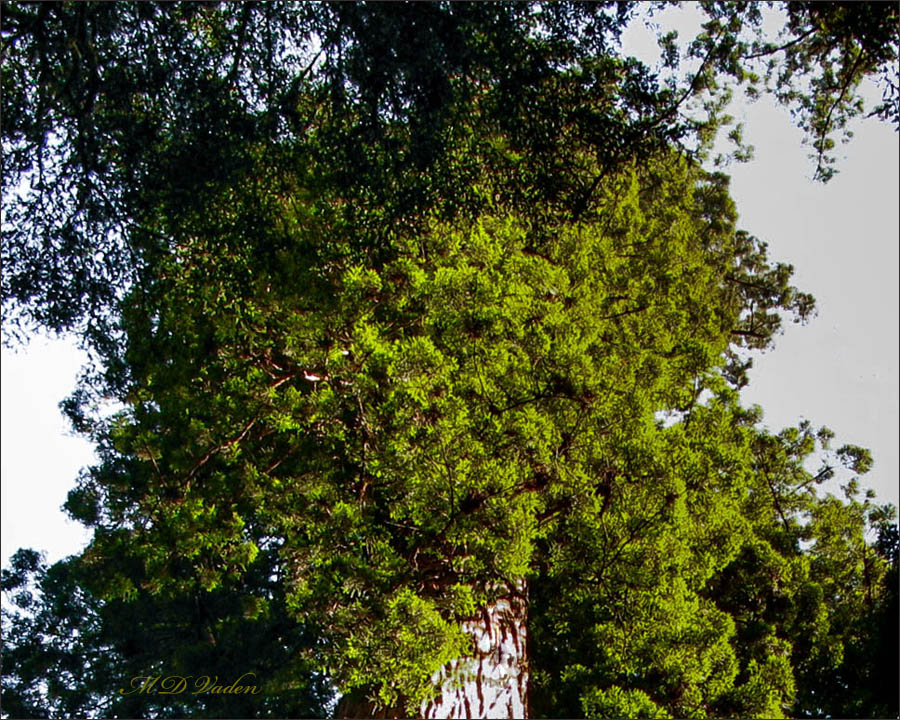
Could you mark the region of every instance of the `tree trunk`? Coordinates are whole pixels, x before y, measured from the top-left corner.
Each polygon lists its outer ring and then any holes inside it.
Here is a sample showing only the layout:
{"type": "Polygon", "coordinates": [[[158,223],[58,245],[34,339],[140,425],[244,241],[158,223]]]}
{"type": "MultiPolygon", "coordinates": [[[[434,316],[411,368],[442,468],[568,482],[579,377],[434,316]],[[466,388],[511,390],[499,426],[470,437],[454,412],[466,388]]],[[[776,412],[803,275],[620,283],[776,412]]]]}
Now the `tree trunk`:
{"type": "Polygon", "coordinates": [[[493,604],[483,609],[480,617],[464,623],[463,629],[475,639],[475,655],[454,660],[439,671],[432,680],[441,687],[441,694],[421,709],[422,717],[430,719],[447,718],[525,718],[527,713],[528,670],[526,649],[527,629],[527,605],[524,582],[516,592],[500,598],[493,604]]]}
{"type": "MultiPolygon", "coordinates": [[[[475,651],[473,655],[451,661],[433,676],[432,680],[440,689],[440,695],[420,708],[420,717],[431,720],[457,718],[461,719],[478,718],[497,719],[526,718],[528,709],[527,616],[526,586],[523,581],[515,592],[509,593],[483,609],[480,616],[463,623],[463,630],[474,638],[475,651]]],[[[379,708],[361,693],[342,696],[337,708],[336,717],[344,719],[357,718],[409,718],[401,699],[395,707],[379,708]]]]}

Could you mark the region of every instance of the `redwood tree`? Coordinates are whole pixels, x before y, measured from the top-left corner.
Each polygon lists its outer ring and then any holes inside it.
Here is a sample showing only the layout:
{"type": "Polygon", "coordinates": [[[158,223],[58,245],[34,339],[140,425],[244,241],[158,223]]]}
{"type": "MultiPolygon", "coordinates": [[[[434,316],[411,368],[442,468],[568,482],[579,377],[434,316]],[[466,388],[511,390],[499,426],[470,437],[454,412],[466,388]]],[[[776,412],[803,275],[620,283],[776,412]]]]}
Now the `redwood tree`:
{"type": "MultiPolygon", "coordinates": [[[[108,668],[88,664],[62,687],[42,684],[52,669],[72,665],[80,647],[111,647],[123,667],[200,674],[229,662],[247,662],[267,676],[259,715],[323,710],[326,681],[343,695],[336,712],[348,715],[778,715],[792,706],[814,714],[836,707],[814,680],[826,671],[849,684],[844,648],[860,653],[890,597],[883,582],[888,562],[864,541],[866,526],[890,523],[890,511],[815,496],[817,481],[802,465],[817,439],[807,425],[772,436],[758,428],[759,413],[739,407],[734,388],[745,381],[745,349],[768,347],[786,312],[803,321],[813,299],[790,286],[791,267],[768,261],[765,245],[738,228],[725,177],[699,168],[722,117],[725,76],[755,83],[747,63],[782,51],[740,34],[760,25],[756,9],[705,2],[709,22],[690,48],[702,65],[683,86],[666,84],[616,47],[630,4],[42,4],[3,4],[4,183],[3,293],[6,331],[37,325],[78,331],[96,361],[65,408],[76,429],[96,441],[101,462],[83,472],[66,508],[95,533],[82,556],[45,572],[33,555],[20,555],[4,587],[18,590],[26,622],[56,649],[52,665],[19,632],[4,687],[22,713],[102,713],[108,668]],[[97,623],[79,646],[49,630],[73,603],[97,623]],[[135,648],[127,617],[159,645],[150,654],[135,648]],[[124,409],[104,420],[93,411],[101,398],[117,399],[124,409]],[[32,601],[23,587],[36,576],[47,601],[32,601]],[[85,596],[62,603],[73,576],[85,596]],[[194,612],[184,625],[172,617],[183,606],[194,612]],[[708,99],[699,116],[687,112],[695,99],[708,99]]],[[[817,100],[800,111],[826,165],[829,136],[857,109],[849,99],[862,76],[890,72],[897,14],[866,3],[865,13],[791,9],[788,32],[802,59],[772,81],[786,103],[793,77],[812,77],[817,100]],[[839,69],[839,83],[820,65],[823,58],[839,69]]],[[[137,712],[242,714],[247,705],[150,699],[137,712]]],[[[837,452],[858,473],[871,464],[863,450],[847,445],[837,452]]]]}

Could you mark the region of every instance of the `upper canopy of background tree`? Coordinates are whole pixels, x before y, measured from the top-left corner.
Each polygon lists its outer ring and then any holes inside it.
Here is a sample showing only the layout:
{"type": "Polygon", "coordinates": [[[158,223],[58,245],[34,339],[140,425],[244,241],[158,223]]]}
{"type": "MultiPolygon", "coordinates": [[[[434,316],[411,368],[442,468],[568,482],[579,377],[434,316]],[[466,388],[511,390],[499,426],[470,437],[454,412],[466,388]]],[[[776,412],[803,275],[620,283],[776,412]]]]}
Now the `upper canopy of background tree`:
{"type": "MultiPolygon", "coordinates": [[[[627,23],[668,4],[630,3],[7,3],[2,16],[2,115],[4,203],[2,296],[7,340],[22,326],[90,330],[91,342],[101,342],[109,309],[167,242],[153,208],[194,202],[233,180],[250,155],[264,153],[268,164],[303,161],[313,167],[324,194],[344,201],[370,247],[378,247],[391,220],[411,223],[428,208],[449,215],[477,209],[484,200],[468,192],[473,174],[491,171],[504,200],[535,213],[560,212],[576,216],[591,208],[600,178],[622,162],[672,144],[692,153],[709,144],[720,123],[729,80],[769,88],[792,109],[813,143],[821,178],[830,176],[834,135],[863,110],[854,93],[863,77],[877,78],[885,100],[870,112],[897,123],[898,10],[895,3],[769,3],[787,13],[781,38],[764,36],[761,3],[701,2],[708,21],[689,45],[685,62],[700,66],[679,81],[669,81],[636,60],[617,42],[627,23]]],[[[660,37],[666,65],[676,69],[680,61],[671,36],[660,37]]]]}

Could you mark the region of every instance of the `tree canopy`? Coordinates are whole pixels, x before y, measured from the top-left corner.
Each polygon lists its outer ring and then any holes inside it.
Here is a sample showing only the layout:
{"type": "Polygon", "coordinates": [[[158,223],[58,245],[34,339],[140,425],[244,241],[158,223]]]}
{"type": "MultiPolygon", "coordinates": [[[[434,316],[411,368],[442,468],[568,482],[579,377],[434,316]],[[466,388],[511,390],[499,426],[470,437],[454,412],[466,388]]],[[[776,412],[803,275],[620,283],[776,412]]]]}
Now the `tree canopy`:
{"type": "MultiPolygon", "coordinates": [[[[500,596],[517,593],[527,602],[534,716],[756,716],[895,713],[888,678],[897,653],[880,629],[896,615],[896,532],[891,508],[877,506],[849,479],[844,501],[816,492],[840,464],[859,476],[872,466],[869,453],[804,424],[774,435],[759,428],[760,410],[741,408],[736,391],[746,380],[746,351],[769,347],[784,318],[805,321],[814,299],[790,285],[792,267],[769,260],[765,244],[739,228],[726,177],[700,164],[722,119],[728,77],[759,86],[747,63],[792,49],[791,60],[769,74],[779,99],[795,104],[827,179],[831,137],[857,109],[850,97],[862,78],[881,73],[896,92],[896,10],[791,4],[781,45],[751,35],[763,22],[755,6],[703,3],[709,21],[689,49],[702,63],[684,87],[656,75],[616,45],[635,5],[562,3],[306,4],[3,4],[4,326],[10,338],[31,325],[79,332],[96,361],[64,408],[74,427],[95,441],[100,462],[82,472],[65,508],[94,532],[84,553],[47,568],[34,552],[20,551],[2,579],[18,610],[4,611],[4,709],[17,715],[319,716],[332,711],[334,691],[369,698],[386,713],[414,714],[435,695],[434,673],[471,648],[461,625],[500,596]],[[261,678],[261,698],[117,693],[131,676],[233,674],[233,668],[261,678]],[[831,462],[815,474],[806,469],[817,444],[831,462]],[[124,407],[107,419],[95,411],[103,396],[124,407]]],[[[896,93],[874,112],[896,122],[896,93]]],[[[671,38],[661,39],[670,68],[677,67],[671,38]]]]}
{"type": "MultiPolygon", "coordinates": [[[[722,112],[735,82],[756,93],[767,87],[792,110],[814,146],[820,177],[832,174],[834,138],[863,109],[856,91],[864,77],[879,79],[885,101],[870,111],[897,124],[898,15],[893,3],[768,3],[788,13],[780,39],[765,34],[761,3],[700,2],[708,22],[688,46],[683,71],[658,75],[620,47],[621,31],[637,14],[669,3],[252,3],[2,3],[2,114],[4,206],[2,295],[5,338],[16,337],[16,328],[82,329],[91,344],[104,344],[110,333],[109,315],[126,287],[147,282],[142,274],[168,246],[158,227],[157,204],[187,209],[239,180],[254,155],[266,154],[266,164],[289,163],[298,147],[317,178],[317,191],[342,202],[342,213],[355,224],[358,243],[374,251],[388,227],[412,223],[438,207],[448,220],[458,213],[478,215],[485,199],[469,191],[481,168],[491,167],[496,189],[521,212],[582,214],[594,207],[596,186],[619,164],[674,144],[689,154],[701,153],[726,118],[722,112]]],[[[675,72],[682,64],[672,34],[659,37],[666,65],[675,72]]]]}

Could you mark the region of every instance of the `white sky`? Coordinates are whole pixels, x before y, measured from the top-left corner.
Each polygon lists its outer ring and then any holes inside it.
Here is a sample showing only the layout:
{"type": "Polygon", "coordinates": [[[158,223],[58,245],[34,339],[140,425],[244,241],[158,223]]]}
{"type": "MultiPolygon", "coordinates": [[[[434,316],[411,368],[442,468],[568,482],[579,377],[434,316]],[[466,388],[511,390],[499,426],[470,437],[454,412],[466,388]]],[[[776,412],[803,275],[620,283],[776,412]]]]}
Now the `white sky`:
{"type": "Polygon", "coordinates": [[[0,365],[0,498],[0,555],[4,566],[13,552],[23,546],[46,551],[49,560],[53,561],[79,551],[88,539],[87,531],[64,514],[60,509],[81,468],[93,462],[93,448],[86,440],[69,435],[67,423],[57,405],[74,390],[77,373],[86,357],[72,342],[35,338],[25,349],[14,353],[3,347],[0,365]]]}
{"type": "MultiPolygon", "coordinates": [[[[826,186],[810,181],[812,168],[798,130],[792,125],[786,112],[765,99],[753,105],[739,104],[731,111],[746,120],[746,139],[757,148],[754,161],[729,168],[742,227],[768,243],[771,259],[795,265],[794,284],[817,297],[819,316],[806,326],[788,325],[771,352],[756,355],[750,384],[743,393],[744,402],[761,404],[765,412],[764,423],[773,431],[795,423],[802,417],[835,430],[837,446],[849,441],[872,449],[875,469],[863,479],[863,486],[875,488],[879,500],[898,504],[900,409],[898,254],[899,241],[898,206],[900,169],[898,135],[889,126],[874,120],[856,123],[856,134],[839,164],[840,173],[826,186]]],[[[0,482],[2,486],[0,549],[3,565],[20,546],[44,550],[50,562],[82,549],[88,534],[59,510],[81,467],[93,461],[92,447],[82,439],[71,437],[57,404],[74,390],[75,377],[85,357],[71,342],[38,338],[17,354],[3,348],[0,370],[0,482]]],[[[636,32],[625,37],[629,46],[646,41],[636,32]]]]}
{"type": "Polygon", "coordinates": [[[900,286],[897,275],[900,269],[898,209],[900,167],[898,133],[878,121],[857,122],[857,132],[839,165],[840,173],[824,186],[805,179],[812,168],[800,143],[800,134],[783,111],[772,107],[771,101],[761,101],[750,110],[748,139],[757,149],[752,162],[732,168],[732,193],[739,209],[741,226],[769,243],[771,257],[794,265],[794,284],[817,298],[818,316],[805,327],[788,323],[772,350],[755,358],[749,384],[742,394],[745,403],[758,403],[765,411],[764,423],[773,431],[807,417],[815,426],[826,425],[836,432],[835,447],[848,442],[872,449],[874,468],[860,483],[876,490],[879,500],[898,504],[900,413],[900,369],[898,365],[900,286]]]}

